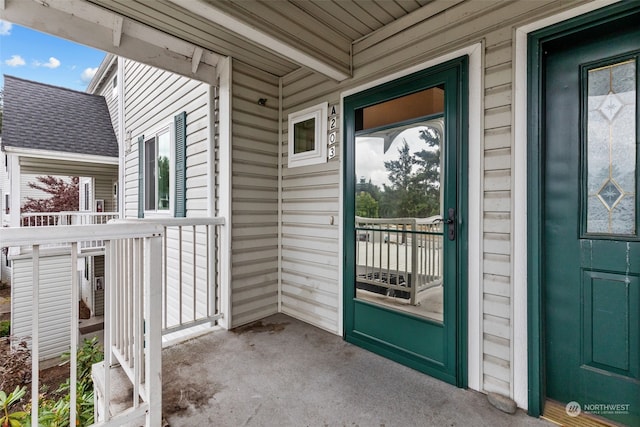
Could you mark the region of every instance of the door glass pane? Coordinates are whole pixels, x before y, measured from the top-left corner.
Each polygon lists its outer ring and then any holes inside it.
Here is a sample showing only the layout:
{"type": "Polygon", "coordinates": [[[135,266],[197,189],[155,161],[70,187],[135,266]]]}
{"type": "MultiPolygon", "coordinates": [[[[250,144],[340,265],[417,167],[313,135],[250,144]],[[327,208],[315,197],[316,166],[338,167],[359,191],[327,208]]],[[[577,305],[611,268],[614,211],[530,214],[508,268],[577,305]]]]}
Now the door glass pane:
{"type": "Polygon", "coordinates": [[[356,179],[355,199],[356,267],[356,298],[372,302],[439,321],[443,320],[443,261],[442,256],[443,242],[442,210],[444,122],[444,117],[414,123],[394,126],[383,130],[358,132],[355,145],[356,179]]]}
{"type": "Polygon", "coordinates": [[[636,229],[636,66],[635,59],[589,70],[587,76],[588,80],[587,151],[587,232],[623,235],[636,235],[636,229]]]}

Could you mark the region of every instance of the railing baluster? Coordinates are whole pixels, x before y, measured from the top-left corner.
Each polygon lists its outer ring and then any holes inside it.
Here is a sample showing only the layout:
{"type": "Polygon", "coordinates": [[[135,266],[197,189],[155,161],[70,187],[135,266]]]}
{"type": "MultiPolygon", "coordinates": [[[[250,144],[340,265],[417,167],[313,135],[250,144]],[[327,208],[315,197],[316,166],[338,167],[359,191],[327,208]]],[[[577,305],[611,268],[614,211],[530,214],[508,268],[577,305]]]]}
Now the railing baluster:
{"type": "Polygon", "coordinates": [[[182,231],[182,227],[178,226],[178,268],[179,296],[179,325],[182,325],[183,321],[183,266],[182,231]]]}
{"type": "Polygon", "coordinates": [[[168,228],[164,225],[163,248],[163,275],[162,279],[163,289],[163,297],[164,311],[163,309],[164,326],[165,330],[168,326],[168,290],[167,286],[168,280],[168,271],[167,267],[168,251],[168,228]]]}
{"type": "MultiPolygon", "coordinates": [[[[134,339],[133,360],[133,375],[134,379],[133,384],[133,405],[136,409],[139,405],[139,399],[141,379],[140,372],[141,339],[139,339],[142,335],[142,320],[140,317],[140,310],[138,310],[144,306],[140,303],[141,297],[141,290],[139,286],[133,286],[133,308],[134,306],[133,315],[134,331],[133,336],[137,339],[134,339]]],[[[140,267],[139,262],[140,244],[140,240],[136,238],[133,242],[134,251],[136,255],[136,263],[138,270],[140,267]]]]}
{"type": "Polygon", "coordinates": [[[194,224],[192,227],[193,251],[193,263],[192,261],[193,267],[193,313],[192,320],[196,322],[197,316],[197,259],[196,254],[197,256],[196,249],[196,227],[194,224]]]}

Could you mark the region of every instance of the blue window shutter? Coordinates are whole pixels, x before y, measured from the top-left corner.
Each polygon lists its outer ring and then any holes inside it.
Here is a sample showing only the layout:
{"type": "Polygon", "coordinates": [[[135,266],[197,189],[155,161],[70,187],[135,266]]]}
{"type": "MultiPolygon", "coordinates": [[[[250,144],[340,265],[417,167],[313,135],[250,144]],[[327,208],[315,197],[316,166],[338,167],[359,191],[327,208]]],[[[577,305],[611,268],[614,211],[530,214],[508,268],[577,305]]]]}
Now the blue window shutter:
{"type": "Polygon", "coordinates": [[[175,217],[186,217],[186,113],[184,111],[174,117],[175,135],[175,217]]]}
{"type": "Polygon", "coordinates": [[[143,135],[138,138],[138,203],[138,218],[144,218],[144,137],[143,135]]]}

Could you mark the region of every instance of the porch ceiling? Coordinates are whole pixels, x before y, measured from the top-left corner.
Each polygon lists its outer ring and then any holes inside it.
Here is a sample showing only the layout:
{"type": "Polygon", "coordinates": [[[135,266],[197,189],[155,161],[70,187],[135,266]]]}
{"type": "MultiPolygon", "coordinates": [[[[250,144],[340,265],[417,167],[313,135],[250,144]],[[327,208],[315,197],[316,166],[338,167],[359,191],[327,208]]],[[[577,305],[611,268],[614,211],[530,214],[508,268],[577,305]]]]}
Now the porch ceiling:
{"type": "Polygon", "coordinates": [[[222,56],[228,56],[276,76],[282,77],[301,68],[306,68],[341,82],[352,75],[352,58],[354,52],[383,40],[425,19],[445,12],[465,0],[361,0],[339,1],[312,0],[17,0],[0,0],[0,18],[22,25],[209,83],[215,84],[215,68],[222,56]]]}
{"type": "Polygon", "coordinates": [[[73,161],[56,159],[20,156],[20,169],[23,174],[47,175],[70,176],[82,176],[89,177],[106,176],[118,179],[118,164],[108,164],[83,161],[73,161]]]}
{"type": "MultiPolygon", "coordinates": [[[[282,76],[304,66],[339,81],[351,76],[351,56],[353,43],[418,10],[433,0],[364,0],[346,1],[306,0],[134,0],[88,0],[93,3],[120,15],[125,16],[214,52],[235,58],[277,76],[282,76]]],[[[443,1],[445,8],[458,2],[454,1],[443,1]]]]}

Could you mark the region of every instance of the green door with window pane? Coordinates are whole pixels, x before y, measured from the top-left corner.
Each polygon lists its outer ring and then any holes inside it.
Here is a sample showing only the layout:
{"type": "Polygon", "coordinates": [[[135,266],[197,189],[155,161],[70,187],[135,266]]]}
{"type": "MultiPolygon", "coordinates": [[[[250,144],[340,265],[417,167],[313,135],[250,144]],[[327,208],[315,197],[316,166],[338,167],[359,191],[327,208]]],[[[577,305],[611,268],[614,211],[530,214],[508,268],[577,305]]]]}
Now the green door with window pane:
{"type": "Polygon", "coordinates": [[[578,402],[582,410],[629,425],[640,425],[640,249],[638,209],[638,62],[640,55],[640,13],[543,44],[544,154],[544,241],[543,282],[546,397],[563,403],[578,402]]]}
{"type": "Polygon", "coordinates": [[[464,385],[466,368],[465,301],[463,288],[465,273],[460,267],[466,264],[465,208],[466,204],[466,99],[467,59],[462,58],[345,98],[344,105],[345,129],[345,267],[344,271],[345,309],[345,337],[349,341],[453,384],[464,385]]]}

